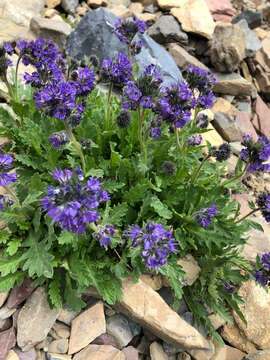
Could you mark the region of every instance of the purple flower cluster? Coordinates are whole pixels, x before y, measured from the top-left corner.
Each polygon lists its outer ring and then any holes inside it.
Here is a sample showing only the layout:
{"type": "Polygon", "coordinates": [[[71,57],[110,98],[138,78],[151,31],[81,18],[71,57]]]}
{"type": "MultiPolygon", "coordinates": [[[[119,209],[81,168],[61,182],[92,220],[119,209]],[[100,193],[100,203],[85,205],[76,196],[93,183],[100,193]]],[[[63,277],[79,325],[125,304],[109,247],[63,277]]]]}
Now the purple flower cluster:
{"type": "Polygon", "coordinates": [[[217,214],[218,211],[217,210],[216,205],[212,205],[212,206],[208,208],[204,208],[195,214],[195,220],[204,227],[207,227],[211,225],[211,221],[213,217],[217,214]]]}
{"type": "Polygon", "coordinates": [[[210,148],[210,155],[214,157],[215,157],[218,162],[222,162],[227,160],[230,158],[231,154],[231,146],[227,143],[222,143],[218,148],[214,146],[210,148]]]}
{"type": "Polygon", "coordinates": [[[67,132],[65,131],[58,131],[60,132],[53,133],[50,138],[49,140],[52,145],[56,148],[59,148],[64,145],[70,142],[70,138],[67,132]]]}
{"type": "Polygon", "coordinates": [[[160,100],[155,109],[155,113],[156,112],[167,122],[171,124],[178,128],[183,128],[186,123],[191,120],[191,109],[196,107],[196,100],[191,90],[188,85],[183,82],[179,82],[176,84],[172,84],[169,86],[161,89],[161,96],[160,100]]]}
{"type": "Polygon", "coordinates": [[[117,230],[116,226],[108,225],[102,226],[104,225],[98,225],[98,231],[93,233],[93,237],[99,241],[100,246],[104,246],[105,247],[111,244],[111,239],[114,235],[117,230]]]}
{"type": "Polygon", "coordinates": [[[0,154],[0,186],[5,186],[9,185],[17,180],[17,175],[15,172],[11,173],[9,172],[14,168],[10,165],[12,164],[14,160],[12,156],[8,154],[0,154]]]}
{"type": "Polygon", "coordinates": [[[270,192],[264,191],[258,195],[256,201],[261,211],[263,216],[268,224],[270,221],[270,192]]]}
{"type": "Polygon", "coordinates": [[[202,136],[199,134],[194,134],[190,136],[187,139],[187,145],[190,146],[199,146],[201,144],[202,140],[202,136]]]}
{"type": "Polygon", "coordinates": [[[209,117],[205,114],[199,114],[196,120],[196,126],[199,128],[204,129],[208,127],[209,123],[209,117]]]}
{"type": "Polygon", "coordinates": [[[186,74],[186,80],[192,90],[198,89],[199,95],[197,98],[197,105],[201,108],[208,108],[212,107],[215,99],[215,97],[212,91],[212,87],[216,82],[216,78],[212,75],[210,71],[206,71],[196,67],[190,66],[185,70],[186,74]]]}
{"type": "Polygon", "coordinates": [[[130,81],[133,75],[132,65],[126,56],[119,52],[117,58],[114,62],[112,59],[104,60],[103,59],[101,73],[102,80],[106,82],[110,82],[119,87],[123,87],[128,81],[130,81]]]}
{"type": "Polygon", "coordinates": [[[131,18],[133,19],[119,19],[114,25],[114,30],[116,34],[120,41],[129,45],[130,45],[136,34],[139,32],[143,34],[146,30],[147,26],[145,22],[140,20],[135,17],[131,18]]]}
{"type": "Polygon", "coordinates": [[[48,187],[46,196],[41,199],[43,208],[47,213],[50,218],[52,218],[55,223],[59,223],[62,228],[75,233],[84,233],[86,228],[89,223],[97,221],[98,217],[100,213],[96,210],[100,205],[101,202],[108,201],[110,198],[105,190],[101,190],[101,183],[98,178],[91,177],[84,186],[83,182],[84,178],[82,171],[76,168],[75,172],[67,169],[55,169],[54,173],[51,174],[53,178],[58,181],[58,186],[52,187],[48,187]]]}
{"type": "Polygon", "coordinates": [[[242,143],[241,143],[244,147],[240,152],[240,156],[242,160],[247,162],[248,166],[247,171],[253,173],[257,171],[266,172],[270,172],[270,162],[269,164],[270,156],[270,142],[267,137],[263,136],[259,138],[257,142],[253,142],[251,135],[244,135],[242,143]]]}
{"type": "Polygon", "coordinates": [[[260,270],[255,271],[253,275],[256,281],[262,285],[263,286],[265,286],[269,284],[270,274],[270,252],[262,255],[260,261],[261,261],[261,265],[260,270]]]}
{"type": "Polygon", "coordinates": [[[156,224],[149,222],[143,230],[138,226],[131,226],[128,232],[128,237],[133,240],[132,246],[136,247],[139,246],[141,247],[141,254],[148,268],[156,270],[160,266],[166,264],[170,253],[177,252],[176,248],[177,244],[175,239],[172,236],[172,231],[168,230],[165,230],[161,224],[156,224]]]}
{"type": "Polygon", "coordinates": [[[2,75],[6,74],[7,68],[13,66],[13,64],[11,60],[6,56],[8,55],[12,55],[15,51],[13,47],[10,43],[6,42],[4,42],[3,46],[0,50],[0,75],[2,75]]]}
{"type": "Polygon", "coordinates": [[[161,76],[154,65],[150,63],[144,70],[143,74],[135,81],[128,81],[124,89],[122,101],[122,108],[126,110],[136,110],[139,105],[146,109],[151,109],[154,103],[154,99],[158,96],[159,92],[160,86],[163,80],[161,76]]]}

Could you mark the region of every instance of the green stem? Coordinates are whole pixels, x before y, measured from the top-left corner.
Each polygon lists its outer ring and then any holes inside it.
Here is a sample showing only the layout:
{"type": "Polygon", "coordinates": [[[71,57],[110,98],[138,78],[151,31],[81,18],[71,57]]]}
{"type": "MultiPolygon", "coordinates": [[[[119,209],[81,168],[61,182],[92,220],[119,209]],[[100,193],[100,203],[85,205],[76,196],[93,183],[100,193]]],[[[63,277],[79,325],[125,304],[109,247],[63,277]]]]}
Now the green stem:
{"type": "Polygon", "coordinates": [[[98,228],[93,222],[89,224],[90,229],[91,229],[95,232],[99,231],[98,230],[98,228]]]}
{"type": "Polygon", "coordinates": [[[141,107],[138,107],[139,123],[139,137],[141,148],[141,149],[144,153],[144,162],[146,165],[147,161],[147,150],[146,145],[144,141],[142,132],[143,126],[143,121],[145,113],[145,109],[144,107],[141,113],[140,108],[141,107]]]}
{"type": "Polygon", "coordinates": [[[110,128],[110,106],[112,91],[113,85],[112,81],[109,86],[107,101],[106,116],[106,126],[105,130],[109,130],[110,128]]]}
{"type": "Polygon", "coordinates": [[[245,219],[259,210],[261,209],[259,208],[255,208],[257,209],[254,209],[246,215],[241,218],[234,223],[236,224],[241,222],[245,219]]]}
{"type": "Polygon", "coordinates": [[[7,186],[3,186],[5,190],[15,201],[17,207],[21,207],[21,205],[17,196],[16,193],[7,186]]]}
{"type": "Polygon", "coordinates": [[[200,109],[199,108],[195,108],[195,111],[193,119],[191,124],[193,128],[196,124],[196,121],[198,114],[200,111],[200,109]]]}
{"type": "Polygon", "coordinates": [[[18,102],[18,70],[20,61],[22,57],[22,56],[21,54],[18,58],[16,66],[15,75],[15,86],[14,97],[16,102],[18,102]]]}
{"type": "Polygon", "coordinates": [[[86,170],[85,158],[84,157],[81,146],[76,139],[73,133],[72,132],[71,128],[69,126],[66,121],[64,121],[65,127],[67,132],[74,147],[77,151],[81,159],[82,167],[84,173],[86,170]]]}
{"type": "Polygon", "coordinates": [[[198,177],[201,169],[204,164],[210,157],[210,155],[206,155],[208,156],[205,156],[200,165],[194,174],[191,179],[191,183],[194,183],[198,177]]]}
{"type": "Polygon", "coordinates": [[[236,176],[231,179],[229,179],[225,181],[220,185],[224,186],[230,184],[230,183],[235,181],[238,180],[242,179],[246,172],[249,164],[247,162],[245,166],[245,167],[243,171],[243,172],[236,176]]]}

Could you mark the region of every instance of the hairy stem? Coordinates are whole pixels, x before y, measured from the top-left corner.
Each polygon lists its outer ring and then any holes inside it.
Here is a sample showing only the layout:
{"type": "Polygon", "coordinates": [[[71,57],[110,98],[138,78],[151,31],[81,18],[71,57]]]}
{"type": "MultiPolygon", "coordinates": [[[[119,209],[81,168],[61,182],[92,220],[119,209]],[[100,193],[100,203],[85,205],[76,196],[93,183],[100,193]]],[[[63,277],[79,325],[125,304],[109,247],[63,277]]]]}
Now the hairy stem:
{"type": "Polygon", "coordinates": [[[14,98],[17,103],[18,101],[18,70],[20,61],[22,57],[22,55],[19,55],[16,66],[15,73],[15,85],[14,98]]]}
{"type": "Polygon", "coordinates": [[[234,223],[236,224],[242,222],[242,221],[253,214],[259,210],[260,210],[260,208],[256,208],[254,209],[246,215],[241,218],[234,223]]]}
{"type": "Polygon", "coordinates": [[[225,181],[220,185],[224,186],[230,184],[230,183],[235,181],[238,180],[242,180],[242,179],[246,173],[249,163],[246,163],[245,167],[243,171],[243,172],[236,176],[231,179],[229,179],[225,181]]]}
{"type": "Polygon", "coordinates": [[[109,130],[110,128],[110,107],[112,91],[113,87],[113,83],[111,82],[109,86],[108,94],[107,99],[106,117],[106,123],[105,128],[106,126],[105,130],[109,130]]]}
{"type": "Polygon", "coordinates": [[[139,106],[138,108],[139,122],[139,134],[138,134],[141,147],[142,152],[143,150],[144,156],[144,162],[146,165],[147,161],[147,151],[146,144],[145,144],[142,131],[143,127],[143,121],[145,113],[145,109],[143,108],[142,112],[139,106]]]}
{"type": "Polygon", "coordinates": [[[67,123],[68,122],[64,121],[66,130],[74,147],[77,151],[81,159],[82,167],[84,173],[86,170],[85,158],[84,157],[81,146],[76,139],[70,127],[67,123]]]}
{"type": "Polygon", "coordinates": [[[206,161],[210,158],[210,155],[208,155],[204,157],[201,163],[198,168],[194,174],[191,179],[191,183],[194,183],[198,177],[201,169],[206,161]]]}

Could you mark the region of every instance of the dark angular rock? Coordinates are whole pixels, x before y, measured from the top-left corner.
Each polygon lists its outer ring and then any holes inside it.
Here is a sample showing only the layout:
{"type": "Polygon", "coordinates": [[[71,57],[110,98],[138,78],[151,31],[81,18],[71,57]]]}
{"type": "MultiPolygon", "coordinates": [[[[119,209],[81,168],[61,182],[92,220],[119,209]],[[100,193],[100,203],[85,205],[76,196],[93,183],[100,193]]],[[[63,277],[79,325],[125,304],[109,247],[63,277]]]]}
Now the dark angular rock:
{"type": "Polygon", "coordinates": [[[7,330],[0,333],[0,359],[5,359],[10,349],[14,347],[16,343],[15,331],[13,327],[11,327],[11,328],[7,330]]]}
{"type": "Polygon", "coordinates": [[[147,32],[150,37],[156,41],[161,44],[164,44],[172,42],[178,42],[182,44],[187,44],[188,42],[188,35],[184,32],[182,31],[180,26],[176,19],[171,15],[165,15],[163,16],[162,16],[157,20],[155,24],[150,27],[147,32]]]}
{"type": "Polygon", "coordinates": [[[246,39],[246,50],[245,48],[246,53],[246,57],[254,57],[257,51],[259,51],[261,48],[262,47],[261,42],[255,33],[251,30],[250,29],[246,20],[245,19],[241,19],[237,24],[245,33],[246,39]]]}
{"type": "Polygon", "coordinates": [[[213,124],[214,126],[218,132],[223,138],[224,139],[229,142],[237,141],[241,141],[242,139],[242,133],[240,128],[234,117],[228,114],[221,112],[216,112],[214,117],[213,124]]]}
{"type": "Polygon", "coordinates": [[[26,278],[21,286],[18,286],[16,283],[15,285],[11,291],[7,303],[8,308],[11,309],[16,307],[24,301],[27,297],[31,295],[35,288],[32,284],[32,282],[31,280],[26,278]]]}
{"type": "MultiPolygon", "coordinates": [[[[113,58],[119,51],[127,55],[126,45],[120,42],[120,41],[114,33],[113,26],[118,18],[113,14],[103,8],[97,8],[99,9],[87,13],[82,19],[78,25],[68,37],[66,45],[66,54],[72,58],[82,59],[86,56],[96,55],[100,60],[113,58]]],[[[146,34],[138,34],[135,39],[143,41],[144,46],[140,54],[136,55],[135,60],[141,69],[146,66],[153,63],[156,64],[160,72],[164,79],[164,85],[183,80],[181,73],[170,54],[165,50],[146,34]]]]}
{"type": "MultiPolygon", "coordinates": [[[[158,292],[159,294],[167,304],[171,307],[173,307],[174,299],[174,293],[171,287],[162,287],[158,292]]],[[[181,315],[188,311],[188,308],[184,298],[182,298],[179,303],[179,307],[177,311],[178,314],[181,315]]]]}
{"type": "Polygon", "coordinates": [[[118,348],[117,342],[113,336],[106,333],[102,334],[95,339],[94,340],[91,344],[102,345],[110,345],[114,347],[118,348]]]}
{"type": "Polygon", "coordinates": [[[248,24],[250,29],[253,29],[261,26],[262,22],[262,16],[261,12],[255,12],[250,10],[246,10],[234,18],[232,19],[232,23],[235,24],[241,20],[244,19],[246,20],[248,24]]]}

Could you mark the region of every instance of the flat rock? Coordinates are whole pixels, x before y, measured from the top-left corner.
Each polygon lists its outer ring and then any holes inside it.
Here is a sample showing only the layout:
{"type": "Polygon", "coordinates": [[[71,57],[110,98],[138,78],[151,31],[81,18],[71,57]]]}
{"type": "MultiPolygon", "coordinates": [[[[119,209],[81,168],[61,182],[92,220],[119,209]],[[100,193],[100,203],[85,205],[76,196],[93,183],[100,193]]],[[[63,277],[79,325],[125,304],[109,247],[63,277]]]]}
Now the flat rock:
{"type": "Polygon", "coordinates": [[[55,353],[66,354],[68,350],[69,342],[68,344],[68,339],[59,339],[51,342],[48,346],[48,352],[55,353]]]}
{"type": "Polygon", "coordinates": [[[122,353],[125,355],[126,359],[124,360],[139,360],[139,357],[138,350],[132,346],[129,346],[125,348],[122,351],[122,353]]]}
{"type": "Polygon", "coordinates": [[[108,334],[114,337],[120,349],[126,346],[132,340],[133,336],[132,332],[129,325],[128,319],[124,316],[120,314],[116,314],[108,318],[106,322],[106,330],[108,334]]]}
{"type": "Polygon", "coordinates": [[[69,354],[73,354],[79,351],[89,344],[97,337],[102,334],[106,332],[106,327],[103,302],[98,302],[97,304],[84,311],[72,321],[71,333],[69,345],[69,354]]]}
{"type": "Polygon", "coordinates": [[[254,127],[249,117],[248,113],[247,113],[243,111],[238,111],[237,115],[235,119],[236,123],[238,126],[242,135],[248,134],[252,136],[255,141],[259,140],[258,139],[258,136],[254,127]]]}
{"type": "Polygon", "coordinates": [[[111,13],[120,18],[124,18],[131,17],[132,15],[132,13],[130,9],[125,7],[124,5],[118,5],[114,7],[110,7],[109,9],[111,13]]]}
{"type": "Polygon", "coordinates": [[[0,307],[2,307],[6,300],[9,294],[9,292],[0,292],[0,307]]]}
{"type": "Polygon", "coordinates": [[[241,141],[242,139],[242,133],[235,119],[231,116],[226,113],[220,112],[216,112],[215,115],[213,122],[214,127],[215,127],[218,132],[222,137],[224,139],[229,142],[237,141],[241,141]]]}
{"type": "Polygon", "coordinates": [[[32,40],[34,37],[28,30],[26,27],[15,24],[14,22],[8,19],[0,17],[0,45],[2,45],[4,41],[5,42],[16,42],[22,40],[32,40]]]}
{"type": "Polygon", "coordinates": [[[245,193],[236,193],[238,194],[233,194],[232,193],[231,198],[237,201],[240,205],[240,217],[247,215],[251,210],[248,204],[249,201],[253,201],[255,204],[255,198],[251,194],[245,193]]]}
{"type": "Polygon", "coordinates": [[[15,346],[14,350],[18,356],[19,360],[36,360],[37,356],[37,354],[35,350],[35,348],[30,349],[29,351],[23,352],[19,349],[16,347],[15,346]]]}
{"type": "Polygon", "coordinates": [[[251,30],[250,29],[246,20],[244,19],[243,19],[238,22],[237,23],[238,26],[244,31],[246,39],[246,46],[245,53],[246,57],[254,57],[256,53],[256,52],[260,50],[262,46],[261,42],[258,38],[256,34],[251,30]]]}
{"type": "Polygon", "coordinates": [[[156,41],[161,44],[164,44],[174,42],[178,42],[183,44],[187,44],[188,42],[188,35],[184,32],[182,31],[180,26],[176,19],[171,15],[162,15],[155,23],[155,24],[150,27],[147,32],[150,37],[156,41]]]}
{"type": "Polygon", "coordinates": [[[152,288],[152,289],[156,291],[160,289],[161,289],[162,285],[162,277],[159,275],[147,274],[143,274],[140,276],[140,280],[144,282],[152,288]]]}
{"type": "Polygon", "coordinates": [[[73,357],[73,360],[126,360],[124,353],[114,347],[113,347],[109,345],[88,345],[87,347],[82,350],[73,357]]]}
{"type": "Polygon", "coordinates": [[[153,342],[150,346],[150,354],[151,360],[168,360],[168,356],[164,351],[162,347],[159,343],[155,342],[153,342]]]}
{"type": "Polygon", "coordinates": [[[270,294],[265,292],[264,288],[258,285],[257,286],[255,281],[248,281],[243,284],[239,289],[238,294],[244,299],[244,304],[239,305],[240,309],[244,316],[247,321],[247,325],[233,312],[234,317],[239,327],[245,335],[248,340],[253,342],[257,346],[261,349],[265,350],[270,349],[270,320],[269,316],[270,306],[270,294]]]}
{"type": "Polygon", "coordinates": [[[270,360],[270,350],[266,350],[264,351],[257,351],[249,354],[244,358],[247,360],[270,360]]]}
{"type": "Polygon", "coordinates": [[[212,106],[211,110],[213,113],[218,112],[223,112],[228,114],[234,117],[236,116],[238,112],[237,108],[228,101],[225,99],[221,97],[217,97],[215,100],[213,107],[212,106]]]}
{"type": "Polygon", "coordinates": [[[40,17],[33,17],[31,20],[30,27],[33,33],[42,38],[51,40],[56,44],[60,51],[63,51],[68,35],[72,32],[72,27],[68,23],[63,20],[60,20],[61,18],[57,21],[53,19],[47,19],[40,17]]]}
{"type": "Polygon", "coordinates": [[[163,10],[170,10],[172,8],[178,7],[185,3],[187,1],[185,0],[157,0],[158,6],[163,10]]]}
{"type": "Polygon", "coordinates": [[[213,90],[215,93],[233,95],[237,96],[240,95],[246,95],[250,96],[253,94],[254,88],[253,84],[249,82],[245,79],[239,75],[235,73],[227,74],[223,74],[215,72],[213,72],[213,73],[217,80],[213,87],[213,90]]]}
{"type": "Polygon", "coordinates": [[[260,96],[259,95],[255,101],[255,105],[254,108],[255,114],[252,121],[254,126],[256,129],[258,131],[269,138],[270,136],[270,124],[269,120],[270,116],[270,110],[269,108],[264,102],[260,96]]]}
{"type": "Polygon", "coordinates": [[[0,333],[0,359],[5,359],[7,356],[10,350],[11,349],[15,346],[16,342],[15,330],[12,326],[11,328],[0,333]]]}
{"type": "Polygon", "coordinates": [[[220,316],[217,314],[212,314],[208,316],[208,318],[211,322],[213,326],[215,329],[216,330],[220,328],[221,326],[225,325],[226,321],[220,316]]]}
{"type": "Polygon", "coordinates": [[[189,66],[198,67],[204,70],[209,71],[209,69],[202,63],[196,58],[188,53],[185,49],[177,44],[171,42],[168,46],[169,53],[173,56],[174,60],[181,70],[185,70],[185,68],[189,66]]]}
{"type": "Polygon", "coordinates": [[[234,322],[232,325],[225,324],[221,332],[221,336],[230,344],[239,350],[240,350],[247,353],[255,351],[256,349],[255,345],[246,338],[245,335],[238,327],[234,322]]]}
{"type": "Polygon", "coordinates": [[[20,286],[19,287],[16,283],[15,285],[11,291],[7,302],[7,306],[11,309],[16,307],[26,300],[28,296],[30,296],[33,291],[34,291],[35,287],[30,279],[25,278],[24,283],[20,286]]]}
{"type": "Polygon", "coordinates": [[[48,9],[53,9],[59,5],[61,4],[61,0],[45,0],[45,3],[48,9]]]}
{"type": "Polygon", "coordinates": [[[203,133],[202,136],[203,139],[202,144],[205,145],[207,144],[207,140],[213,146],[218,146],[225,142],[224,141],[220,134],[216,131],[212,124],[209,124],[207,129],[212,131],[203,133]]]}
{"type": "Polygon", "coordinates": [[[213,357],[211,357],[211,360],[226,360],[227,354],[227,350],[225,346],[223,345],[222,345],[215,340],[214,339],[215,353],[213,357]]]}
{"type": "Polygon", "coordinates": [[[187,0],[184,4],[179,7],[173,8],[171,10],[172,15],[179,21],[184,31],[193,33],[199,35],[208,39],[211,39],[215,28],[215,24],[211,14],[205,1],[206,0],[187,0]]]}
{"type": "Polygon", "coordinates": [[[52,353],[46,353],[48,360],[71,360],[71,356],[69,355],[62,354],[52,353]]]}
{"type": "Polygon", "coordinates": [[[6,305],[4,306],[0,309],[0,319],[3,320],[4,320],[10,317],[15,313],[16,309],[16,308],[11,309],[6,305]]]}
{"type": "Polygon", "coordinates": [[[226,349],[226,360],[242,360],[246,354],[239,350],[235,348],[228,345],[225,345],[226,349]]]}
{"type": "Polygon", "coordinates": [[[72,320],[77,316],[78,316],[79,313],[72,310],[65,306],[64,306],[59,315],[57,319],[58,320],[66,324],[67,325],[71,325],[72,320]]]}
{"type": "Polygon", "coordinates": [[[55,322],[55,323],[49,333],[53,338],[58,339],[66,339],[70,337],[70,328],[66,325],[60,322],[55,322]]]}
{"type": "Polygon", "coordinates": [[[212,39],[210,53],[211,61],[215,69],[220,72],[231,72],[235,71],[238,67],[240,63],[245,57],[246,43],[246,38],[245,33],[238,25],[234,25],[226,23],[218,23],[215,28],[212,39]]]}
{"type": "Polygon", "coordinates": [[[231,22],[232,16],[234,15],[235,11],[232,5],[230,0],[221,0],[223,1],[217,0],[206,0],[207,5],[214,19],[217,21],[231,22]]]}
{"type": "Polygon", "coordinates": [[[189,348],[208,349],[208,343],[200,333],[196,329],[191,326],[173,311],[160,296],[159,294],[146,284],[140,281],[138,283],[134,284],[132,280],[122,280],[123,292],[123,301],[116,304],[116,307],[124,314],[151,331],[151,332],[167,342],[172,343],[189,348]],[[140,297],[136,295],[140,293],[140,297]]]}
{"type": "Polygon", "coordinates": [[[5,360],[20,360],[18,356],[14,350],[10,350],[8,353],[7,358],[6,356],[5,360]]]}
{"type": "Polygon", "coordinates": [[[23,351],[27,351],[40,342],[45,339],[50,330],[57,318],[60,312],[59,308],[50,309],[45,291],[41,286],[33,292],[27,300],[25,304],[20,311],[17,322],[17,341],[18,345],[23,351]]]}
{"type": "MultiPolygon", "coordinates": [[[[125,44],[121,43],[117,36],[113,33],[113,26],[116,22],[118,18],[113,14],[101,7],[100,8],[87,13],[82,19],[78,25],[69,36],[67,40],[66,49],[67,55],[73,58],[82,59],[86,56],[96,55],[100,60],[114,58],[116,52],[121,52],[127,55],[127,50],[125,44]],[[94,37],[95,41],[92,40],[94,37]]],[[[150,64],[156,64],[156,65],[164,79],[164,85],[183,80],[181,73],[170,54],[146,34],[136,34],[135,41],[139,40],[143,41],[144,45],[140,54],[136,55],[135,59],[140,68],[141,69],[150,64]]]]}
{"type": "Polygon", "coordinates": [[[114,347],[118,348],[118,345],[115,338],[113,336],[106,333],[105,333],[103,334],[102,334],[96,338],[92,342],[91,344],[100,345],[110,345],[114,347]]]}
{"type": "Polygon", "coordinates": [[[241,20],[246,20],[250,29],[253,29],[261,26],[262,22],[262,13],[260,12],[255,12],[250,10],[246,10],[241,13],[234,18],[233,18],[232,22],[233,24],[237,23],[241,20]]]}

